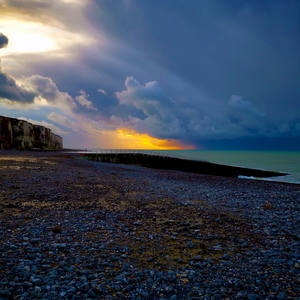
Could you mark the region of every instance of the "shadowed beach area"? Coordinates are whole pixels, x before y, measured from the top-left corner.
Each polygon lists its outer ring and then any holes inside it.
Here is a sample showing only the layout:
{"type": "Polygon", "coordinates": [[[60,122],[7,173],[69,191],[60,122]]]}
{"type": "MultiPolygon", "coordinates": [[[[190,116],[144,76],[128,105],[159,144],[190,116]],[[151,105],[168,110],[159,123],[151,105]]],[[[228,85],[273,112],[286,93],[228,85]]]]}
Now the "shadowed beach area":
{"type": "Polygon", "coordinates": [[[226,299],[300,299],[300,185],[259,180],[252,180],[197,174],[172,170],[153,169],[136,166],[88,161],[83,159],[80,155],[61,152],[0,151],[0,299],[226,299]]]}

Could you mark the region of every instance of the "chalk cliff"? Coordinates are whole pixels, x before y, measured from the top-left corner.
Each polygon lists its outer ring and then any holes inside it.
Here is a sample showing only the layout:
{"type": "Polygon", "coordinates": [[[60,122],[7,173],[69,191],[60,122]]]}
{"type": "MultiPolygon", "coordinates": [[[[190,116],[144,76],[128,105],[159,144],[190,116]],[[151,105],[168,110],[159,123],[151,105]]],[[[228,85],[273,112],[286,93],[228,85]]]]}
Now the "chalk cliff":
{"type": "Polygon", "coordinates": [[[47,150],[61,150],[63,147],[63,142],[61,137],[53,133],[50,129],[43,126],[37,125],[32,124],[26,121],[8,117],[0,116],[0,149],[30,149],[37,148],[47,150]]]}

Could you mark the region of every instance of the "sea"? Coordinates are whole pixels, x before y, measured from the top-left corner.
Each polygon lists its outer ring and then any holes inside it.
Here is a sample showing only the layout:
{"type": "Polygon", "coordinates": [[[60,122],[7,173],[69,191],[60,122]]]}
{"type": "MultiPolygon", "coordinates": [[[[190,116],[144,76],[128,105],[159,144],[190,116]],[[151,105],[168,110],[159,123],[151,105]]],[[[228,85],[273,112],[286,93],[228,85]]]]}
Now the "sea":
{"type": "MultiPolygon", "coordinates": [[[[300,151],[242,151],[204,150],[161,150],[159,151],[152,151],[154,152],[172,156],[201,160],[220,164],[243,167],[287,173],[289,175],[267,178],[262,178],[265,180],[294,183],[300,184],[300,151]]],[[[260,180],[257,178],[247,178],[250,179],[255,179],[260,180]]]]}

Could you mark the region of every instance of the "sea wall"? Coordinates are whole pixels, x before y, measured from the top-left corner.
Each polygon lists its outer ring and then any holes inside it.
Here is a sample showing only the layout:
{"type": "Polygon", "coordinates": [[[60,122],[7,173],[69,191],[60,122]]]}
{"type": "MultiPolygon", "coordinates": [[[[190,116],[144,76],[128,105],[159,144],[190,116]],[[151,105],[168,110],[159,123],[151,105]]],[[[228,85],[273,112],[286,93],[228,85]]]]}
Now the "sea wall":
{"type": "Polygon", "coordinates": [[[26,121],[8,117],[0,116],[0,149],[16,149],[20,150],[25,149],[32,149],[36,148],[46,150],[61,150],[63,147],[63,141],[61,137],[53,133],[50,129],[43,126],[37,125],[32,124],[26,121]]]}
{"type": "Polygon", "coordinates": [[[193,160],[171,157],[138,153],[127,154],[125,153],[113,153],[109,154],[105,153],[99,154],[83,153],[82,156],[87,160],[103,162],[125,164],[136,165],[158,169],[174,170],[179,171],[210,175],[230,177],[237,177],[242,176],[263,178],[281,176],[288,175],[284,173],[240,167],[223,165],[204,161],[193,160]]]}

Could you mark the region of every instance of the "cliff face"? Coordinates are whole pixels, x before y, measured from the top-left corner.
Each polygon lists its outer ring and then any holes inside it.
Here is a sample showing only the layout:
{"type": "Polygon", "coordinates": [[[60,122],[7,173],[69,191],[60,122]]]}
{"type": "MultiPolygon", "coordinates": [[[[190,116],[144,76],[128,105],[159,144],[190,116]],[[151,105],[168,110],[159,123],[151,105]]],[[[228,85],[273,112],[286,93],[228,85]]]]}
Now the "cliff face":
{"type": "Polygon", "coordinates": [[[61,150],[63,147],[63,142],[61,137],[52,133],[50,129],[42,126],[32,124],[25,121],[7,117],[0,116],[0,149],[31,149],[36,148],[48,150],[61,150]]]}

